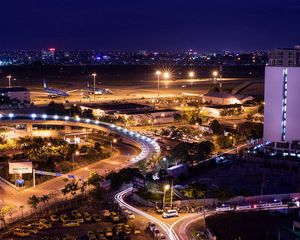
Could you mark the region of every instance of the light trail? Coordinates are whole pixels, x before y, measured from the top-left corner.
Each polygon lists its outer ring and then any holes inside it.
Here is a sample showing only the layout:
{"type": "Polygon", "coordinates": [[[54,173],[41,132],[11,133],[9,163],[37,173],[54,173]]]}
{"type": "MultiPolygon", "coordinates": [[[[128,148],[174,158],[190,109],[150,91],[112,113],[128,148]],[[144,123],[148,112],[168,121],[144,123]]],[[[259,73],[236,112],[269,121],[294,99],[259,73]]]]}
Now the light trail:
{"type": "Polygon", "coordinates": [[[166,224],[146,213],[128,204],[124,201],[124,197],[134,190],[132,189],[134,188],[130,187],[116,194],[114,198],[116,202],[121,206],[119,207],[123,206],[135,213],[145,217],[146,218],[150,220],[160,226],[160,227],[164,232],[170,240],[180,240],[180,239],[177,235],[174,230],[173,230],[166,224]]]}

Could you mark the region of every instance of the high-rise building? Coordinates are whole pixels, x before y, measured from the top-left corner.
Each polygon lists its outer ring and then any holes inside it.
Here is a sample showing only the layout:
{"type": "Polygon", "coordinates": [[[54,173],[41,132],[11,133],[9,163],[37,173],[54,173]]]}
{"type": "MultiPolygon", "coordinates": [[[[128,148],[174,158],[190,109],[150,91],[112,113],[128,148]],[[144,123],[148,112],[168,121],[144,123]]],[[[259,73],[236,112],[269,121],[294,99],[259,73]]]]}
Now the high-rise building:
{"type": "Polygon", "coordinates": [[[270,146],[284,152],[296,153],[300,152],[300,93],[300,63],[296,56],[300,50],[295,49],[293,50],[284,50],[282,55],[277,49],[271,54],[275,57],[271,60],[273,64],[271,64],[265,68],[265,102],[264,125],[264,142],[271,142],[270,146]]]}
{"type": "Polygon", "coordinates": [[[273,51],[269,52],[268,57],[268,65],[271,66],[282,66],[289,67],[300,66],[300,46],[298,45],[293,48],[283,48],[277,49],[273,51]]]}

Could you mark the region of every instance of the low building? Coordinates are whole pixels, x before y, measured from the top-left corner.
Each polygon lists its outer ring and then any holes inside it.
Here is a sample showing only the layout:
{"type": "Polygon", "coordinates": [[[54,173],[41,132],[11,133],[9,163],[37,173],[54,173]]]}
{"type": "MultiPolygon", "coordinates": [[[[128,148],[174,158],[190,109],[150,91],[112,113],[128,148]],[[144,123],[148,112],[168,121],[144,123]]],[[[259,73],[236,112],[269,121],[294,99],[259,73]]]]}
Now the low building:
{"type": "Polygon", "coordinates": [[[167,123],[171,123],[175,121],[176,119],[176,114],[180,114],[181,116],[181,111],[177,110],[169,109],[159,109],[161,110],[154,109],[150,109],[152,110],[132,111],[122,111],[115,113],[116,118],[117,117],[123,117],[127,120],[131,120],[133,125],[154,124],[167,123]]]}
{"type": "Polygon", "coordinates": [[[244,115],[253,114],[257,113],[258,109],[258,107],[257,105],[245,104],[244,105],[240,104],[234,104],[232,105],[211,105],[202,107],[201,112],[203,115],[211,117],[220,117],[239,116],[244,115]]]}
{"type": "Polygon", "coordinates": [[[0,95],[4,96],[8,96],[11,100],[16,100],[22,103],[30,103],[30,92],[27,88],[23,87],[9,87],[5,88],[0,88],[0,95]]]}
{"type": "Polygon", "coordinates": [[[155,108],[147,105],[131,103],[118,103],[114,104],[92,104],[82,105],[79,107],[83,110],[86,109],[90,109],[92,110],[94,115],[97,116],[112,115],[123,112],[124,112],[145,111],[154,109],[155,108]]]}
{"type": "Polygon", "coordinates": [[[188,165],[186,164],[180,164],[167,168],[167,172],[168,176],[175,178],[173,179],[177,179],[181,176],[187,175],[188,171],[188,165]]]}
{"type": "Polygon", "coordinates": [[[242,104],[246,102],[246,101],[250,101],[254,99],[253,97],[249,96],[232,94],[228,93],[221,92],[209,92],[203,95],[203,103],[207,103],[215,105],[223,105],[242,104]]]}

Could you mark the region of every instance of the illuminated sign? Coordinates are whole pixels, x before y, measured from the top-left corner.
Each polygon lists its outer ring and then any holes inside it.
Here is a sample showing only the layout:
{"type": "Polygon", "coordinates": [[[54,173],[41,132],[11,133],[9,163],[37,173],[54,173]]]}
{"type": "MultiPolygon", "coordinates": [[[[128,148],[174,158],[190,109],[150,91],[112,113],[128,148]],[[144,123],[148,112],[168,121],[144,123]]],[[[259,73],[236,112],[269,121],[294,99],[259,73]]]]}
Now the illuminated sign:
{"type": "Polygon", "coordinates": [[[19,174],[32,173],[32,162],[16,162],[12,163],[9,163],[9,174],[19,174]]]}

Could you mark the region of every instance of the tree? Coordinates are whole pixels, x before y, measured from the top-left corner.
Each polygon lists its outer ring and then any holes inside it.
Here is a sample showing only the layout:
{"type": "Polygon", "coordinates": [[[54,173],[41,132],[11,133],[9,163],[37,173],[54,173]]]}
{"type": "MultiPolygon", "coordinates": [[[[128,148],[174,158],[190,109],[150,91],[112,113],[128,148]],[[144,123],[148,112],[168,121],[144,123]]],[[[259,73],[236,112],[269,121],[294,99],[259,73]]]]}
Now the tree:
{"type": "Polygon", "coordinates": [[[11,205],[7,205],[3,207],[0,210],[0,221],[4,222],[4,224],[6,223],[5,218],[7,214],[10,215],[12,214],[16,207],[17,206],[11,205]]]}
{"type": "Polygon", "coordinates": [[[64,105],[60,103],[56,103],[53,101],[51,101],[48,105],[46,109],[46,113],[49,115],[65,115],[66,113],[66,111],[64,105]]]}
{"type": "Polygon", "coordinates": [[[232,143],[233,143],[231,138],[229,137],[231,136],[218,136],[216,141],[217,141],[218,146],[222,149],[226,149],[232,147],[232,143]]]}
{"type": "Polygon", "coordinates": [[[40,202],[40,198],[35,195],[32,195],[30,198],[29,196],[28,203],[31,207],[32,208],[36,210],[38,205],[40,202]]]}
{"type": "Polygon", "coordinates": [[[178,113],[175,113],[173,116],[175,121],[177,121],[177,122],[181,121],[183,117],[182,118],[182,114],[178,113]]]}
{"type": "Polygon", "coordinates": [[[89,171],[88,179],[87,183],[89,184],[87,185],[91,185],[95,187],[96,187],[100,185],[100,183],[103,179],[97,172],[93,171],[89,171]]]}
{"type": "Polygon", "coordinates": [[[217,120],[213,120],[210,125],[211,128],[214,134],[223,134],[224,130],[222,124],[221,126],[217,120]]]}

